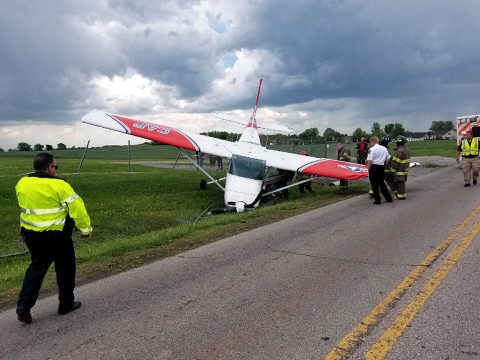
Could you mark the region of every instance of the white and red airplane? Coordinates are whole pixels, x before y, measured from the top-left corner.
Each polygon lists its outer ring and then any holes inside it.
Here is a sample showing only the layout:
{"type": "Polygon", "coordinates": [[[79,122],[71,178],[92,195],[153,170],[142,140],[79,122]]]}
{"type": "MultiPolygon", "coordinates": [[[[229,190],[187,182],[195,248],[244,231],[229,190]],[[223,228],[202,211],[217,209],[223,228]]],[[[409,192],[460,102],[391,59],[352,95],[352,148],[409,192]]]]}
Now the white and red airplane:
{"type": "MultiPolygon", "coordinates": [[[[202,171],[218,186],[224,191],[224,201],[226,206],[240,212],[247,208],[254,208],[258,206],[262,197],[271,193],[264,193],[264,183],[267,171],[271,167],[284,170],[316,176],[349,180],[358,180],[369,176],[366,166],[342,161],[308,156],[267,149],[261,145],[256,118],[256,113],[259,101],[262,80],[261,79],[252,115],[238,141],[234,142],[219,139],[142,120],[138,120],[97,110],[92,111],[82,118],[82,122],[161,143],[178,147],[189,160],[202,171]],[[198,165],[195,160],[183,150],[190,150],[200,153],[229,158],[230,164],[225,180],[225,187],[198,165]]],[[[288,187],[286,186],[274,191],[280,191],[288,187]]],[[[297,186],[299,182],[289,186],[297,186]]],[[[307,179],[302,182],[311,181],[307,179]]]]}

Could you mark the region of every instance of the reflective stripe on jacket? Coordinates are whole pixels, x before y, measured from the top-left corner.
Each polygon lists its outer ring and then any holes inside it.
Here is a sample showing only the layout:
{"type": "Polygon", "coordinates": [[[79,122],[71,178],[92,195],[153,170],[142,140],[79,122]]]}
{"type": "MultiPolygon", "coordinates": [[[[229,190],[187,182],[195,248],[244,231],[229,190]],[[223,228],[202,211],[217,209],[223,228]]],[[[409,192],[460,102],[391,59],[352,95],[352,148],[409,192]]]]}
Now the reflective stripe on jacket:
{"type": "Polygon", "coordinates": [[[470,144],[469,144],[467,139],[463,140],[462,143],[462,156],[478,156],[479,152],[479,147],[478,138],[473,138],[470,144]]]}
{"type": "Polygon", "coordinates": [[[61,230],[64,228],[66,218],[68,214],[74,221],[77,228],[85,235],[89,234],[93,231],[90,220],[83,201],[74,191],[72,187],[63,179],[55,177],[51,177],[45,174],[35,173],[20,179],[15,188],[18,202],[21,210],[20,217],[20,225],[29,230],[38,231],[61,230]]]}
{"type": "Polygon", "coordinates": [[[403,176],[408,174],[410,161],[410,153],[409,149],[403,146],[401,146],[396,149],[394,154],[391,160],[391,167],[394,171],[396,176],[403,176]]]}

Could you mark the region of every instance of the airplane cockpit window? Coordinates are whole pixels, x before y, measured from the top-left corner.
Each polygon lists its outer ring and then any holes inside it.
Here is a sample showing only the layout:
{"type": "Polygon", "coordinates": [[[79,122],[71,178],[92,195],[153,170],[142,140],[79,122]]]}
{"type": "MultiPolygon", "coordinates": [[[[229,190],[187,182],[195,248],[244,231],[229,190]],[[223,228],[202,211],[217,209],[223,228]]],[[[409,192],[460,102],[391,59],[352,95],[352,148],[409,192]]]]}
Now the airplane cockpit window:
{"type": "Polygon", "coordinates": [[[260,160],[242,156],[237,155],[233,155],[230,162],[229,173],[236,176],[243,177],[256,180],[263,180],[264,178],[266,162],[265,160],[260,160]]]}

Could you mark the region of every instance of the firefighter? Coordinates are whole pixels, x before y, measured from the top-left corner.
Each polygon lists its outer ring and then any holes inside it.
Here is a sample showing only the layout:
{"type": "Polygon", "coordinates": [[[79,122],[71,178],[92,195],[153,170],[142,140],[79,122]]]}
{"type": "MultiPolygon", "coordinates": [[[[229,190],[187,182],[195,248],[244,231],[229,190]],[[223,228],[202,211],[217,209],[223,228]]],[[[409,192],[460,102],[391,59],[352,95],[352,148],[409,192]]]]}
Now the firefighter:
{"type": "Polygon", "coordinates": [[[407,140],[404,136],[400,135],[394,140],[397,146],[394,153],[392,157],[390,166],[393,171],[394,169],[394,193],[396,189],[396,199],[401,200],[406,200],[406,192],[405,185],[409,168],[410,162],[410,151],[405,145],[407,140]]]}
{"type": "Polygon", "coordinates": [[[470,180],[473,176],[473,184],[476,185],[479,174],[479,161],[478,157],[479,153],[479,142],[478,138],[474,138],[471,131],[467,131],[464,140],[458,145],[457,150],[456,161],[459,162],[460,153],[462,156],[463,166],[464,182],[464,186],[466,187],[470,186],[470,180]]]}
{"type": "MultiPolygon", "coordinates": [[[[300,194],[304,194],[306,189],[310,192],[308,193],[312,193],[315,191],[312,187],[311,181],[307,181],[302,183],[298,185],[298,187],[300,194]]],[[[302,173],[298,173],[300,174],[297,174],[297,181],[300,182],[310,178],[310,176],[302,173]]],[[[304,150],[300,150],[299,154],[304,156],[308,156],[308,153],[304,150]]]]}
{"type": "MultiPolygon", "coordinates": [[[[395,196],[397,192],[394,183],[394,172],[395,172],[391,167],[391,158],[386,161],[385,166],[385,173],[384,177],[385,181],[395,196]]],[[[390,154],[389,148],[390,138],[389,136],[383,136],[380,141],[380,145],[384,146],[390,154]]]]}
{"type": "Polygon", "coordinates": [[[19,321],[26,323],[32,322],[30,310],[35,304],[45,275],[50,266],[54,261],[59,295],[58,314],[63,315],[79,308],[82,304],[74,298],[75,275],[76,269],[74,248],[72,238],[73,228],[77,227],[81,232],[81,237],[87,240],[91,238],[92,229],[89,216],[82,200],[65,180],[56,176],[58,167],[52,154],[44,152],[36,155],[33,163],[35,172],[21,178],[15,188],[19,206],[21,210],[20,218],[21,234],[29,250],[31,257],[31,263],[26,271],[22,287],[17,303],[16,313],[19,321]]]}
{"type": "MultiPolygon", "coordinates": [[[[351,153],[350,149],[346,146],[346,144],[342,142],[338,142],[337,145],[337,160],[348,162],[352,161],[351,160],[351,153]]],[[[348,180],[344,180],[342,178],[340,181],[340,186],[345,189],[348,185],[348,180]]]]}

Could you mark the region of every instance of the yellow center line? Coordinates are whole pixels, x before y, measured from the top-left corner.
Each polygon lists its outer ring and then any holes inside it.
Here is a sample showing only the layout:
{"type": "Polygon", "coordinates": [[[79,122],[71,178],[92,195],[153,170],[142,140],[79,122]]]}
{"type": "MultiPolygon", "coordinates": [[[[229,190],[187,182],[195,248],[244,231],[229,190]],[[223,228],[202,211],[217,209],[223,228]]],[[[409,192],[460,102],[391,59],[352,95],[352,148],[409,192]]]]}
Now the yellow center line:
{"type": "Polygon", "coordinates": [[[350,332],[326,355],[325,360],[331,360],[342,359],[352,351],[359,346],[364,336],[368,333],[405,293],[421,276],[426,270],[446,249],[468,225],[477,215],[480,211],[480,207],[478,207],[455,229],[450,233],[448,237],[417,266],[413,269],[411,273],[405,277],[399,285],[380,303],[350,332]]]}
{"type": "Polygon", "coordinates": [[[438,287],[469,246],[480,231],[480,221],[474,225],[472,230],[465,236],[461,242],[449,255],[439,268],[424,285],[422,289],[407,306],[401,315],[399,315],[392,326],[386,330],[380,338],[365,355],[365,359],[383,359],[393,347],[406,328],[412,321],[416,315],[422,308],[438,287]]]}

